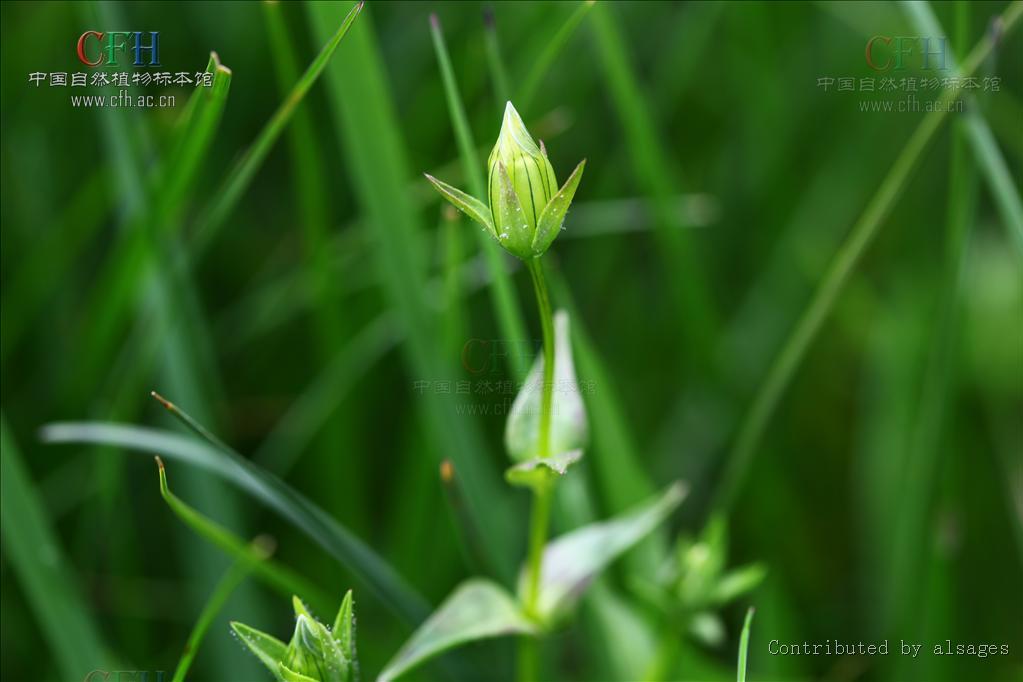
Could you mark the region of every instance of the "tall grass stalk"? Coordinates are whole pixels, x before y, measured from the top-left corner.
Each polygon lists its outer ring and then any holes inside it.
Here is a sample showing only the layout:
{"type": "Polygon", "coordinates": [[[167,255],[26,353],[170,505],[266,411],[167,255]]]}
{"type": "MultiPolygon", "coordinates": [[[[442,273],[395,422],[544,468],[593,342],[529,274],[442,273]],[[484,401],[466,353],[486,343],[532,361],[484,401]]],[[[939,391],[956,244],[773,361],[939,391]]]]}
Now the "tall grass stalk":
{"type": "MultiPolygon", "coordinates": [[[[438,341],[434,316],[424,298],[427,256],[419,215],[406,189],[411,175],[397,114],[377,44],[368,21],[360,21],[340,48],[344,61],[360,65],[355,69],[336,62],[325,70],[330,102],[342,154],[352,179],[354,191],[378,246],[374,253],[380,283],[398,321],[405,343],[401,346],[413,378],[429,381],[452,378],[453,365],[438,341]]],[[[451,401],[454,396],[428,395],[417,401],[436,446],[434,456],[450,458],[464,482],[465,500],[470,511],[489,532],[483,537],[488,558],[508,580],[514,571],[514,509],[491,461],[486,456],[487,448],[475,422],[457,416],[451,401]]],[[[335,5],[321,3],[306,6],[314,39],[318,39],[339,11],[335,5]]]]}
{"type": "Polygon", "coordinates": [[[201,255],[212,241],[225,220],[234,208],[275,143],[289,122],[298,105],[317,80],[362,9],[365,2],[360,1],[353,6],[330,38],[325,43],[320,52],[293,87],[291,91],[261,130],[256,139],[240,159],[219,188],[211,205],[195,227],[191,249],[193,257],[201,255]]]}
{"type": "Polygon", "coordinates": [[[516,98],[522,111],[529,112],[534,99],[541,83],[562,50],[567,44],[582,21],[595,4],[595,0],[584,0],[577,3],[576,7],[551,38],[544,46],[543,50],[532,63],[529,71],[525,78],[516,98]]]}
{"type": "MultiPolygon", "coordinates": [[[[920,378],[915,423],[910,436],[903,473],[904,478],[894,515],[889,597],[893,600],[882,611],[892,620],[886,625],[899,631],[911,631],[924,619],[925,587],[919,576],[928,574],[933,552],[927,529],[932,518],[945,452],[943,436],[954,428],[957,415],[948,412],[948,403],[954,394],[956,353],[970,230],[975,221],[976,203],[977,165],[968,153],[970,122],[956,119],[951,126],[951,146],[945,250],[930,346],[920,378]]],[[[965,3],[956,3],[955,49],[964,48],[969,29],[969,9],[965,3]]],[[[938,25],[926,4],[920,4],[920,10],[931,16],[918,24],[932,31],[938,25]]]]}
{"type": "Polygon", "coordinates": [[[247,556],[237,559],[216,585],[194,626],[186,642],[183,653],[175,670],[172,682],[185,682],[186,676],[202,642],[214,621],[231,595],[252,571],[254,566],[253,562],[270,555],[273,550],[272,542],[267,538],[258,538],[251,544],[255,556],[251,558],[247,556]]]}
{"type": "MultiPolygon", "coordinates": [[[[1016,184],[987,122],[981,113],[976,97],[968,96],[964,129],[966,137],[973,151],[978,166],[982,170],[992,196],[1015,246],[1023,253],[1023,204],[1016,184]]],[[[929,3],[923,0],[901,2],[910,21],[921,34],[941,37],[945,35],[929,3]]],[[[957,61],[954,54],[948,56],[952,73],[959,75],[957,61]]],[[[990,26],[989,31],[1001,31],[1001,26],[990,26]]],[[[960,43],[954,51],[965,49],[965,45],[960,43]]]]}
{"type": "MultiPolygon", "coordinates": [[[[431,35],[440,70],[452,125],[454,130],[463,172],[467,179],[471,193],[481,199],[486,196],[481,164],[451,64],[440,21],[436,14],[430,14],[431,35]]],[[[484,232],[475,226],[471,228],[476,237],[491,276],[490,295],[496,312],[502,335],[511,342],[512,348],[521,349],[525,347],[528,339],[521,313],[506,266],[506,261],[500,246],[484,232]]],[[[516,380],[524,379],[528,370],[528,363],[525,352],[514,352],[507,355],[511,371],[516,380]]]]}
{"type": "MultiPolygon", "coordinates": [[[[29,606],[48,644],[52,659],[63,679],[78,680],[90,671],[112,663],[90,610],[77,592],[74,578],[41,500],[36,496],[36,487],[25,467],[21,453],[4,416],[0,413],[0,445],[4,454],[0,459],[0,507],[4,521],[1,526],[5,563],[12,569],[20,584],[29,606]]],[[[41,676],[45,674],[45,669],[36,668],[35,672],[41,676]]]]}
{"type": "Polygon", "coordinates": [[[678,191],[681,184],[655,128],[653,116],[647,105],[647,97],[637,80],[618,24],[613,15],[614,9],[598,2],[593,8],[591,24],[611,98],[624,133],[631,164],[643,190],[653,202],[656,215],[656,238],[669,300],[676,314],[672,316],[678,326],[670,329],[673,334],[677,332],[683,340],[682,346],[690,353],[690,367],[713,367],[712,348],[719,322],[708,284],[705,262],[699,258],[693,244],[691,231],[682,229],[677,213],[672,210],[671,199],[678,191]]]}
{"type": "MultiPolygon", "coordinates": [[[[854,226],[829,267],[809,304],[797,322],[780,352],[771,365],[740,426],[716,495],[715,506],[721,509],[730,509],[740,488],[769,421],[806,352],[864,254],[900,195],[923,153],[933,139],[947,116],[949,107],[961,94],[957,88],[943,91],[938,108],[925,116],[895,160],[877,191],[854,226]]],[[[974,48],[960,70],[963,78],[972,75],[995,47],[994,37],[988,33],[974,48]]],[[[1023,2],[1010,5],[1000,17],[1000,38],[1011,33],[1023,12],[1023,2]]]]}
{"type": "MultiPolygon", "coordinates": [[[[352,323],[341,314],[343,303],[340,281],[344,273],[331,261],[329,195],[327,174],[309,107],[300,105],[294,112],[287,134],[293,187],[302,229],[303,274],[311,294],[313,353],[321,374],[326,373],[336,353],[343,348],[352,323]]],[[[328,493],[330,511],[345,519],[354,528],[365,528],[368,503],[365,487],[358,483],[365,478],[367,463],[363,457],[337,456],[336,443],[353,442],[353,428],[360,416],[355,409],[338,410],[339,401],[329,401],[331,418],[319,422],[317,447],[301,451],[320,452],[322,490],[328,493]]],[[[287,28],[282,3],[270,2],[262,4],[270,44],[276,57],[273,61],[281,95],[286,97],[295,83],[301,83],[298,52],[287,28]]]]}

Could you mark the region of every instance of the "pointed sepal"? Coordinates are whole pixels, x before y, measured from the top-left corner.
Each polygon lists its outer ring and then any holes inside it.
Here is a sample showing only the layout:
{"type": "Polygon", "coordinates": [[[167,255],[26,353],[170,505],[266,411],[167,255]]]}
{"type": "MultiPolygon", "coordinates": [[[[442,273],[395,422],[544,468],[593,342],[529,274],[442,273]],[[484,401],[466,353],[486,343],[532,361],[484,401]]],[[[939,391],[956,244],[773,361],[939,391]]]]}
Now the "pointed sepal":
{"type": "Polygon", "coordinates": [[[230,626],[238,638],[271,672],[278,680],[282,679],[279,670],[279,663],[286,656],[287,646],[275,637],[239,622],[231,622],[230,626]]]}
{"type": "Polygon", "coordinates": [[[531,247],[534,255],[539,256],[546,252],[560,231],[582,176],[586,161],[584,158],[577,166],[561,188],[550,200],[544,208],[539,218],[536,232],[531,247]]]}
{"type": "Polygon", "coordinates": [[[424,174],[441,195],[457,208],[486,229],[493,237],[497,236],[490,210],[478,199],[428,174],[424,174]]]}

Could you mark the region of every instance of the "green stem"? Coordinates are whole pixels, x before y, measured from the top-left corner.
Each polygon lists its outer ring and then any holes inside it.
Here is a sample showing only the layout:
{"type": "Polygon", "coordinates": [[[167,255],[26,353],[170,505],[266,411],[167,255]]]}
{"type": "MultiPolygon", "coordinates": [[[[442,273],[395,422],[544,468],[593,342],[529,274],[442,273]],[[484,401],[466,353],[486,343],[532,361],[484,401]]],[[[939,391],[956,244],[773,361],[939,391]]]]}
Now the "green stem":
{"type": "Polygon", "coordinates": [[[542,329],[544,357],[542,395],[539,435],[537,447],[539,457],[546,457],[550,455],[550,434],[553,394],[554,352],[554,339],[552,313],[546,282],[539,256],[526,262],[531,275],[537,300],[542,329]]]}
{"type": "MultiPolygon", "coordinates": [[[[538,457],[550,456],[550,436],[553,395],[554,339],[551,304],[541,263],[538,257],[526,261],[534,286],[542,329],[544,358],[540,424],[537,447],[538,457]]],[[[527,566],[528,579],[525,600],[525,610],[530,616],[537,617],[539,590],[544,548],[546,544],[550,513],[552,486],[548,480],[535,488],[530,527],[527,566]]],[[[519,655],[519,682],[534,682],[538,677],[538,655],[536,639],[526,637],[521,640],[519,655]]]]}
{"type": "Polygon", "coordinates": [[[243,556],[237,559],[218,583],[200,615],[188,639],[174,675],[172,682],[184,682],[199,647],[207,632],[229,597],[248,575],[261,559],[266,558],[272,551],[265,538],[257,538],[250,546],[253,556],[243,556]]]}

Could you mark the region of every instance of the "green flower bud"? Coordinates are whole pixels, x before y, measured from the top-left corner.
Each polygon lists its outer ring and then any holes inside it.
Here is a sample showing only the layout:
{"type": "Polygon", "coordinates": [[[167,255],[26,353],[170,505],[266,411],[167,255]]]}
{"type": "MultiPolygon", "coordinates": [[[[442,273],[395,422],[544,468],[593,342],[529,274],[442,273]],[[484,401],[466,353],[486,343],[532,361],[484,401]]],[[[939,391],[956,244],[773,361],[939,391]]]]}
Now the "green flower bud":
{"type": "Polygon", "coordinates": [[[488,159],[488,196],[489,208],[477,199],[430,176],[426,176],[451,203],[482,225],[505,249],[523,260],[544,254],[559,233],[583,172],[585,160],[578,165],[563,186],[558,191],[554,171],[542,142],[539,147],[526,128],[512,103],[508,101],[499,137],[488,159]]]}
{"type": "Polygon", "coordinates": [[[297,617],[295,630],[284,659],[280,662],[282,675],[286,680],[290,674],[298,680],[305,678],[319,682],[342,682],[348,678],[348,663],[342,653],[339,645],[326,627],[303,612],[297,617]]]}
{"type": "Polygon", "coordinates": [[[237,636],[260,660],[272,673],[279,682],[350,682],[359,680],[358,666],[355,654],[353,601],[351,590],[345,596],[332,630],[317,621],[297,597],[292,598],[296,617],[296,625],[291,641],[286,645],[272,636],[240,623],[232,622],[231,626],[237,636]]]}

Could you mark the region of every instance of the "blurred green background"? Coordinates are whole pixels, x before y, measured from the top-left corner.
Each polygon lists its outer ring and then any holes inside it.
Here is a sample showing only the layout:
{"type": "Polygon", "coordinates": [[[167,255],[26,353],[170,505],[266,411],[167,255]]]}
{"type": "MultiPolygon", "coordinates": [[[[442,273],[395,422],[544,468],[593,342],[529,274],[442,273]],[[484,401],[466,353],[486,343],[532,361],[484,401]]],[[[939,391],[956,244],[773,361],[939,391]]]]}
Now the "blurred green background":
{"type": "MultiPolygon", "coordinates": [[[[546,260],[555,280],[555,304],[573,311],[579,378],[594,388],[587,398],[594,442],[554,518],[560,530],[622,510],[680,477],[692,493],[661,539],[699,531],[715,507],[729,514],[731,562],[763,561],[770,575],[757,590],[723,612],[728,636],[716,649],[671,632],[631,590],[638,561],[620,562],[575,619],[546,643],[545,668],[554,679],[641,679],[630,663],[659,635],[680,651],[671,679],[731,680],[744,606],[757,606],[749,660],[752,680],[1013,680],[1023,675],[1023,279],[1018,208],[1023,147],[1023,39],[1011,32],[976,74],[1001,78],[997,91],[976,91],[969,104],[990,144],[983,148],[965,113],[951,113],[902,187],[887,177],[925,113],[861,111],[860,101],[899,100],[904,93],[825,91],[818,78],[882,78],[863,59],[870,36],[933,36],[897,3],[596,3],[369,3],[220,227],[202,229],[229,173],[349,9],[350,4],[4,2],[2,6],[2,369],[3,447],[2,677],[6,680],[67,680],[76,660],[100,669],[173,671],[189,631],[229,561],[178,521],[160,498],[152,459],[111,448],[42,444],[37,431],[50,421],[90,419],[179,428],[146,393],[154,388],[193,413],[230,444],[302,491],[373,548],[435,606],[463,578],[476,571],[437,471],[440,460],[473,461],[501,525],[480,529],[512,558],[524,552],[527,495],[504,488],[501,440],[507,401],[500,389],[538,350],[540,332],[526,272],[508,257],[503,261],[525,330],[524,344],[506,344],[476,226],[446,214],[421,172],[467,188],[430,32],[429,13],[438,14],[478,151],[485,159],[510,94],[534,136],[545,141],[560,181],[585,156],[588,168],[563,232],[546,260]],[[200,72],[214,49],[233,75],[223,115],[189,183],[167,165],[191,87],[151,87],[153,94],[177,93],[175,108],[119,110],[73,107],[70,89],[31,85],[30,72],[86,71],[74,53],[83,30],[157,30],[165,70],[200,72]],[[736,442],[771,366],[873,197],[883,187],[902,190],[799,361],[746,459],[736,442]],[[768,642],[880,641],[925,643],[921,657],[771,656],[768,642]],[[1008,656],[934,656],[929,649],[943,642],[1009,644],[1008,656]],[[53,574],[61,589],[28,585],[53,574]]],[[[167,471],[175,493],[241,536],[274,535],[279,559],[337,598],[354,586],[363,677],[371,680],[410,633],[351,573],[280,518],[208,473],[171,461],[167,471]]],[[[198,652],[191,679],[269,679],[229,633],[229,618],[284,636],[292,629],[288,602],[250,579],[229,601],[198,652]]],[[[1006,2],[930,4],[959,56],[983,38],[1006,2]]],[[[493,679],[510,679],[511,648],[500,642],[468,649],[493,679]]],[[[443,679],[447,669],[430,665],[409,679],[443,679]]],[[[926,77],[915,52],[900,77],[926,77]]],[[[335,602],[312,605],[329,620],[335,602]]]]}

